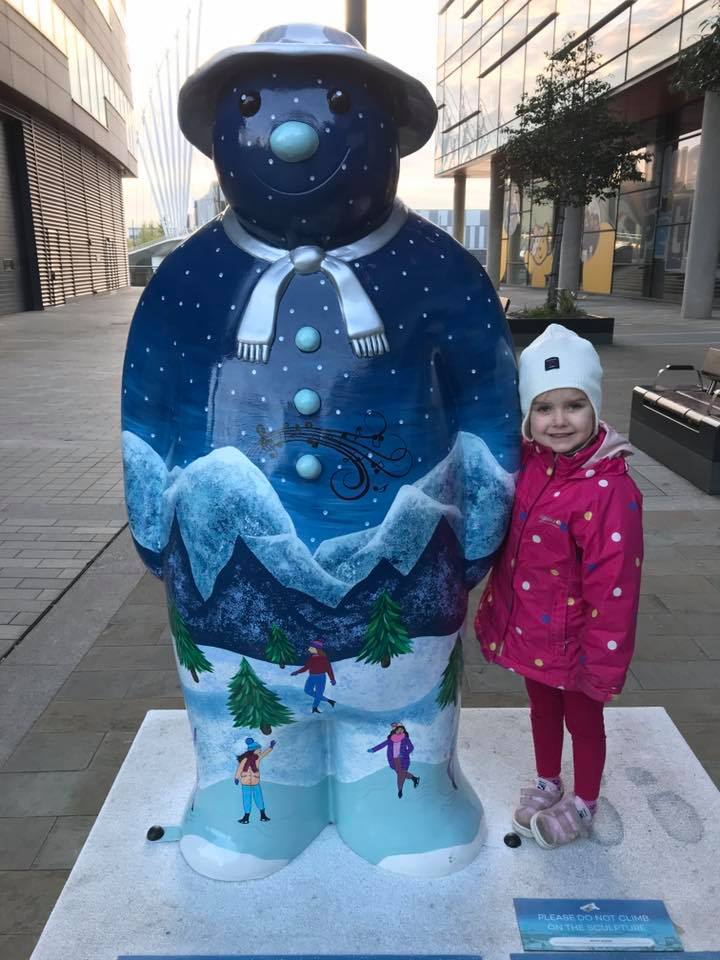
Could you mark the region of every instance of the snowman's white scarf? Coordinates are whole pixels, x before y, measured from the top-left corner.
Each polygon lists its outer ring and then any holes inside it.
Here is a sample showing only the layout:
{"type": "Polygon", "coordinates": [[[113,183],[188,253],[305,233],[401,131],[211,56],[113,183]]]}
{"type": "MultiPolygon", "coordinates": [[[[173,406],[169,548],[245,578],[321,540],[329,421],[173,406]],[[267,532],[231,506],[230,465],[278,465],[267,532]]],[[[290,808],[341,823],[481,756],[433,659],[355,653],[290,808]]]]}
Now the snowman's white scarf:
{"type": "Polygon", "coordinates": [[[222,225],[227,236],[235,245],[257,259],[267,261],[269,265],[261,272],[245,307],[237,332],[238,356],[241,360],[266,363],[275,337],[277,313],[282,296],[295,273],[305,275],[320,271],[330,279],[337,294],[347,333],[356,357],[372,357],[382,355],[390,350],[382,320],[357,277],[348,263],[377,251],[397,234],[407,219],[408,211],[402,201],[396,200],[391,214],[381,226],[359,240],[345,246],[326,251],[316,246],[301,246],[291,250],[275,247],[254,237],[243,228],[229,205],[222,215],[222,225]]]}

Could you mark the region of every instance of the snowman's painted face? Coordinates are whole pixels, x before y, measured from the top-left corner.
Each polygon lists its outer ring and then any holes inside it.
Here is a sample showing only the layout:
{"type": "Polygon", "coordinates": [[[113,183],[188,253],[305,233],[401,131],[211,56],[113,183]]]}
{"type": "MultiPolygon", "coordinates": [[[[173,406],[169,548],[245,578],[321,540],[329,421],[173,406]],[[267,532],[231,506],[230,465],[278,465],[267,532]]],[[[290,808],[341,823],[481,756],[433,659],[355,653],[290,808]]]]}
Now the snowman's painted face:
{"type": "Polygon", "coordinates": [[[328,248],[352,241],[374,229],[387,215],[395,195],[399,170],[398,132],[391,102],[354,66],[327,60],[298,63],[281,60],[276,65],[245,71],[233,78],[217,105],[214,132],[214,160],[223,192],[236,213],[251,232],[288,248],[310,242],[328,248]]]}

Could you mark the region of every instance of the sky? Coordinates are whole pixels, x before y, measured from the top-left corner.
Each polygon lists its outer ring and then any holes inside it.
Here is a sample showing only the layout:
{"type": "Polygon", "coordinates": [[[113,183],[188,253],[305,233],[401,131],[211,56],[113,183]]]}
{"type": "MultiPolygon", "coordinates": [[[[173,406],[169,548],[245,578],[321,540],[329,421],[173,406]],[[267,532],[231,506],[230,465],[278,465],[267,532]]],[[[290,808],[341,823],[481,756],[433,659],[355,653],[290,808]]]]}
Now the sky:
{"type": "MultiPolygon", "coordinates": [[[[200,64],[222,48],[252,43],[261,31],[272,25],[302,20],[344,28],[345,0],[218,0],[202,0],[200,64]]],[[[431,92],[435,90],[436,42],[438,0],[368,0],[368,49],[374,54],[394,63],[423,82],[431,92]]],[[[127,40],[132,76],[135,111],[140,115],[158,63],[185,17],[189,4],[173,0],[127,0],[127,40]]],[[[452,208],[452,179],[436,179],[433,172],[434,136],[424,148],[403,160],[398,195],[414,209],[452,208]]],[[[126,222],[128,226],[158,219],[142,166],[139,179],[125,179],[126,222]]],[[[214,177],[212,162],[193,149],[191,198],[203,196],[214,177]]],[[[488,180],[468,179],[466,208],[486,208],[488,201],[488,180]]],[[[188,0],[193,6],[201,0],[188,0]]]]}

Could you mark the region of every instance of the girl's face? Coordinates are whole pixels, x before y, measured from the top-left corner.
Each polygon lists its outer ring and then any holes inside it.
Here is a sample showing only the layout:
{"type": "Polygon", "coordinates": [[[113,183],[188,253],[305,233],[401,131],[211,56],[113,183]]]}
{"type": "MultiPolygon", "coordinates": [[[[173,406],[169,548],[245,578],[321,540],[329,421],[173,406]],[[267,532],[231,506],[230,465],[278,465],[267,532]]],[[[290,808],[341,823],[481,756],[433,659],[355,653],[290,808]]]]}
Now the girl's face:
{"type": "Polygon", "coordinates": [[[555,453],[566,454],[580,448],[590,440],[595,431],[595,417],[593,409],[585,393],[575,388],[558,388],[538,395],[533,401],[530,412],[529,427],[532,438],[536,443],[549,448],[555,453]]]}

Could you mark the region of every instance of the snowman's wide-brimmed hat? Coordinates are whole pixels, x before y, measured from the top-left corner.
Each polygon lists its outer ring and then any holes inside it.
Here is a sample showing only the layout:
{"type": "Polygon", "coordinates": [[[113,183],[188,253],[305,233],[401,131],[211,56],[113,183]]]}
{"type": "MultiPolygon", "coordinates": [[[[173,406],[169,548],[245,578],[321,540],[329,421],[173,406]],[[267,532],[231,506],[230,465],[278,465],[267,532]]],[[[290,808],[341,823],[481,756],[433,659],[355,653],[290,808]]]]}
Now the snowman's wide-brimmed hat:
{"type": "Polygon", "coordinates": [[[437,118],[437,109],[431,94],[421,82],[393,65],[367,52],[353,36],[339,29],[308,23],[296,23],[273,27],[261,33],[254,44],[230,48],[217,53],[186,80],[179,92],[178,117],[181,129],[188,140],[207,156],[212,156],[212,139],[216,102],[239,67],[267,64],[275,66],[281,60],[314,60],[342,65],[350,62],[381,80],[384,89],[391,91],[405,107],[398,119],[399,146],[402,157],[419,149],[431,137],[437,118]]]}

